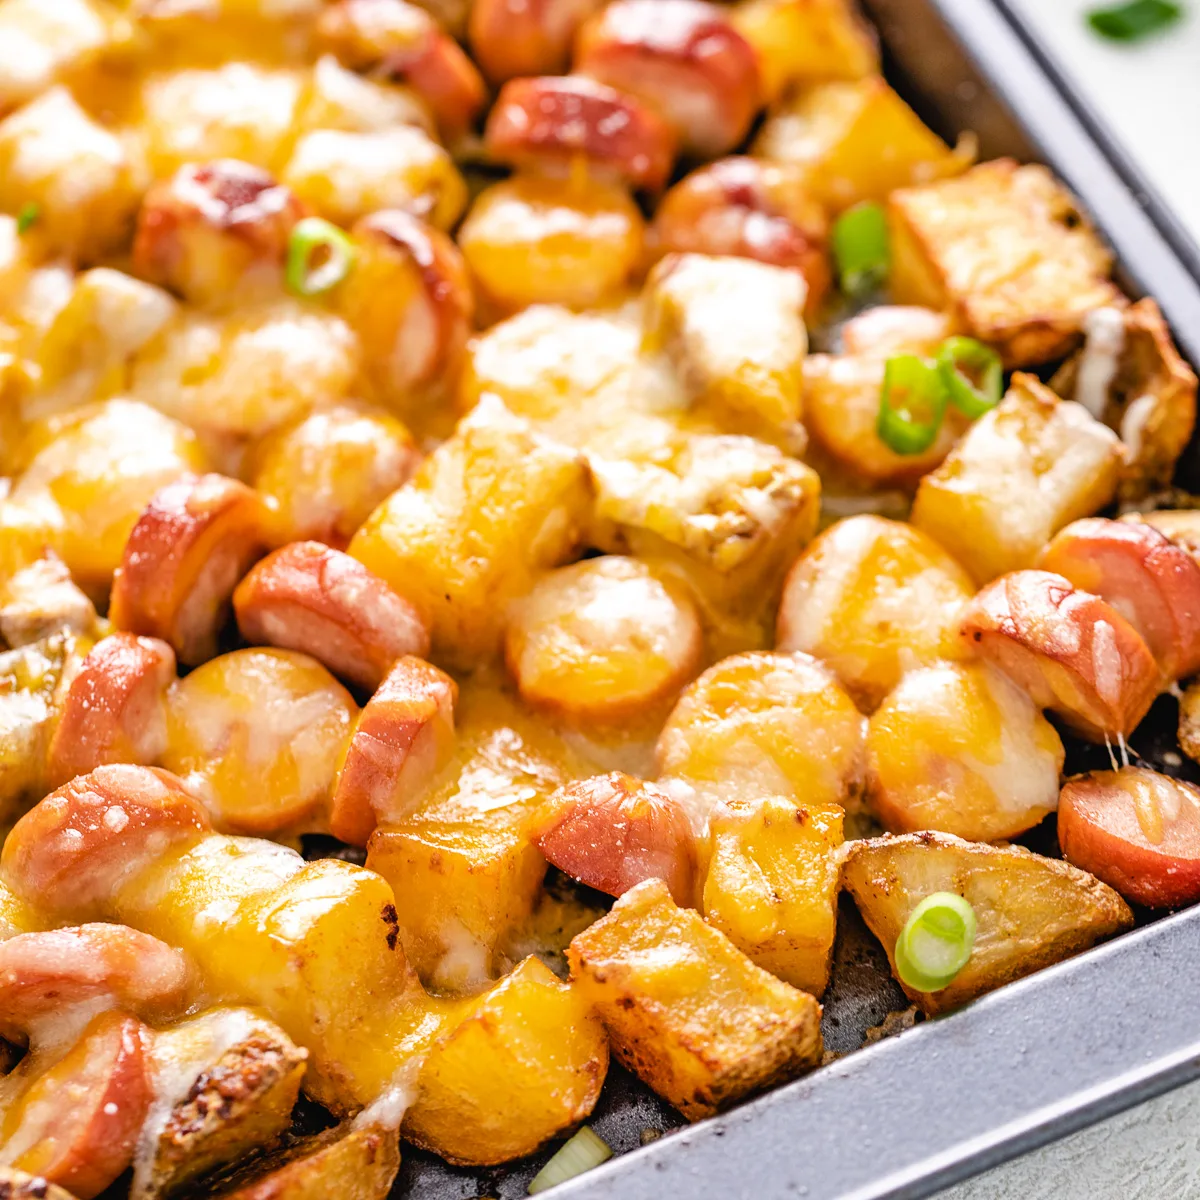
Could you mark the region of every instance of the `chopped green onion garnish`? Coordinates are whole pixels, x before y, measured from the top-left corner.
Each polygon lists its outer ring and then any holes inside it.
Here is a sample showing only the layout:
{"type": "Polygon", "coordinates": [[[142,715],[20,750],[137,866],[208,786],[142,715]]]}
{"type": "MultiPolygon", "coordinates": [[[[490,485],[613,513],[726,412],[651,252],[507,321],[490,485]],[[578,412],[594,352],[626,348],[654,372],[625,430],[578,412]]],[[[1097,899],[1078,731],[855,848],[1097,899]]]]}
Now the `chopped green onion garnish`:
{"type": "Polygon", "coordinates": [[[1087,21],[1096,32],[1109,39],[1129,42],[1138,40],[1166,28],[1180,19],[1183,14],[1183,6],[1168,0],[1131,0],[1131,2],[1091,10],[1087,15],[1087,21]]]}
{"type": "Polygon", "coordinates": [[[949,396],[936,365],[914,355],[900,355],[887,359],[876,426],[877,434],[891,450],[901,455],[914,455],[924,452],[932,445],[942,424],[949,396]]]}
{"type": "Polygon", "coordinates": [[[913,910],[896,943],[895,962],[898,975],[904,984],[916,991],[933,992],[947,987],[970,960],[976,934],[976,916],[970,903],[954,892],[938,892],[927,897],[913,910]]]}
{"type": "Polygon", "coordinates": [[[883,207],[876,202],[865,202],[854,206],[842,214],[835,223],[832,232],[832,247],[836,262],[841,289],[847,295],[855,296],[869,291],[883,283],[887,278],[890,257],[887,224],[883,207]]]}
{"type": "Polygon", "coordinates": [[[320,218],[306,218],[295,224],[289,241],[285,275],[288,288],[300,296],[313,296],[327,291],[342,281],[350,271],[355,257],[354,245],[348,235],[336,226],[320,218]]]}
{"type": "Polygon", "coordinates": [[[1003,371],[1000,357],[991,348],[972,338],[956,336],[947,339],[940,348],[938,356],[938,369],[951,403],[972,420],[979,417],[1001,402],[1003,387],[1003,371]]]}
{"type": "Polygon", "coordinates": [[[40,216],[40,206],[34,202],[26,202],[19,211],[16,220],[17,234],[24,234],[37,222],[40,216]]]}
{"type": "Polygon", "coordinates": [[[538,1173],[529,1185],[528,1192],[532,1195],[562,1183],[599,1165],[613,1156],[611,1148],[588,1127],[584,1126],[560,1148],[538,1173]]]}

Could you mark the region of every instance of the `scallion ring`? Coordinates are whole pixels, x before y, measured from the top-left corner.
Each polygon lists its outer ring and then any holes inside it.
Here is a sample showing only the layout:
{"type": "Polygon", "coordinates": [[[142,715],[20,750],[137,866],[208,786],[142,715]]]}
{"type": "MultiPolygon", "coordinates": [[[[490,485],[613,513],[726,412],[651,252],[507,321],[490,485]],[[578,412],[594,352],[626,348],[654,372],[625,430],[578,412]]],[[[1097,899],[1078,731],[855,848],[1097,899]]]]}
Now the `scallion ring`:
{"type": "Polygon", "coordinates": [[[849,296],[859,296],[881,285],[887,278],[890,260],[889,240],[885,212],[879,203],[865,202],[854,206],[842,214],[835,223],[832,232],[831,243],[842,291],[849,296]]]}
{"type": "Polygon", "coordinates": [[[1002,398],[1003,386],[1003,371],[1000,357],[993,349],[970,337],[955,336],[947,339],[940,348],[937,359],[939,372],[952,404],[970,419],[976,419],[996,406],[1002,398]]]}
{"type": "Polygon", "coordinates": [[[16,227],[18,235],[24,234],[39,220],[41,213],[40,207],[37,203],[30,201],[21,206],[16,218],[16,227]]]}
{"type": "Polygon", "coordinates": [[[289,240],[285,272],[286,285],[293,293],[303,296],[319,295],[333,288],[347,276],[355,260],[355,249],[350,237],[335,225],[320,218],[310,217],[299,221],[293,229],[289,240]]]}
{"type": "Polygon", "coordinates": [[[918,904],[909,917],[896,943],[894,955],[897,974],[905,985],[918,992],[935,992],[949,986],[971,959],[977,928],[976,916],[969,902],[953,892],[938,892],[927,897],[918,904]]]}
{"type": "Polygon", "coordinates": [[[535,1176],[528,1188],[528,1194],[537,1194],[577,1176],[601,1164],[611,1157],[613,1153],[610,1147],[587,1126],[582,1126],[551,1158],[535,1176]]]}
{"type": "Polygon", "coordinates": [[[936,364],[914,355],[900,355],[887,359],[876,425],[876,433],[890,449],[901,455],[921,454],[933,444],[941,427],[948,401],[948,394],[936,364]]]}

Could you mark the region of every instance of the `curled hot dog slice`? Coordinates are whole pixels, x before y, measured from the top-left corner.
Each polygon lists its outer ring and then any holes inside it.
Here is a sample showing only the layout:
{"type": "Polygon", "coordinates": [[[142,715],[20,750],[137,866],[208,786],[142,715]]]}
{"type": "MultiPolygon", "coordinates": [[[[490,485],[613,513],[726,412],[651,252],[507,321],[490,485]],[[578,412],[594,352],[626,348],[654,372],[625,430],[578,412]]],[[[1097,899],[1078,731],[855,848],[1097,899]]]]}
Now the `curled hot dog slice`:
{"type": "Polygon", "coordinates": [[[354,558],[316,542],[301,542],[282,547],[254,566],[234,593],[234,606],[240,631],[248,642],[306,651],[336,674],[367,690],[375,691],[395,660],[405,655],[425,656],[430,648],[430,630],[415,608],[354,558]]]}
{"type": "Polygon", "coordinates": [[[147,1043],[148,1031],[133,1017],[112,1012],[95,1018],[78,1042],[60,1059],[38,1074],[39,1056],[30,1056],[18,1070],[34,1078],[6,1116],[6,1127],[11,1131],[5,1143],[5,1157],[12,1165],[69,1190],[79,1200],[89,1200],[113,1183],[131,1162],[153,1095],[147,1043]]]}
{"type": "Polygon", "coordinates": [[[266,550],[267,514],[259,496],[246,485],[218,474],[184,478],[161,489],[143,512],[130,535],[113,586],[110,617],[118,628],[168,641],[181,662],[192,666],[213,657],[234,588],[250,564],[266,550]]]}
{"type": "Polygon", "coordinates": [[[675,154],[675,137],[669,125],[639,100],[593,80],[571,75],[515,79],[504,85],[490,113],[484,138],[490,154],[498,161],[518,167],[535,167],[547,173],[565,173],[580,159],[601,176],[615,176],[635,187],[659,190],[670,174],[675,154]]]}
{"type": "Polygon", "coordinates": [[[1200,900],[1200,790],[1193,785],[1137,766],[1114,771],[1093,772],[1068,781],[1061,792],[1058,813],[1058,836],[1064,856],[1071,863],[1088,870],[1131,901],[1151,907],[1178,907],[1200,900]]]}
{"type": "Polygon", "coordinates": [[[1043,552],[1038,565],[1069,580],[1078,589],[1096,594],[1117,609],[1141,633],[1167,680],[1188,676],[1200,669],[1200,568],[1188,553],[1149,525],[1090,518],[1072,523],[1054,537],[1043,552]]]}
{"type": "Polygon", "coordinates": [[[576,46],[576,70],[640,98],[660,112],[674,126],[685,150],[707,159],[727,152],[744,139],[760,101],[761,88],[756,53],[719,6],[700,0],[615,0],[582,27],[576,46]]]}
{"type": "Polygon", "coordinates": [[[489,79],[497,85],[515,77],[562,74],[568,66],[573,39],[581,23],[597,9],[604,0],[474,0],[469,20],[469,40],[474,57],[489,79]]]}
{"type": "Polygon", "coordinates": [[[0,859],[0,874],[17,894],[34,902],[48,915],[78,919],[107,912],[116,884],[159,858],[174,845],[195,840],[211,828],[206,810],[177,777],[156,768],[126,765],[106,765],[74,780],[50,794],[18,821],[6,839],[0,859]]]}
{"type": "Polygon", "coordinates": [[[1143,638],[1119,612],[1100,598],[1075,589],[1066,578],[1045,571],[1027,570],[1005,575],[983,589],[965,609],[960,636],[981,657],[994,664],[1028,692],[1038,706],[1055,711],[1082,736],[1096,740],[1129,734],[1146,713],[1159,688],[1160,672],[1143,638]]]}
{"type": "Polygon", "coordinates": [[[446,760],[454,738],[454,707],[457,700],[457,686],[448,675],[419,658],[400,658],[361,713],[334,790],[330,827],[334,835],[351,844],[365,845],[377,824],[402,817],[412,806],[422,787],[446,760]]]}
{"type": "Polygon", "coordinates": [[[86,656],[64,699],[61,717],[49,745],[47,775],[56,786],[106,763],[154,764],[166,747],[166,695],[176,673],[175,654],[163,640],[119,632],[102,639],[86,656]]]}
{"type": "Polygon", "coordinates": [[[548,802],[535,841],[548,862],[586,885],[616,897],[647,879],[662,879],[679,905],[691,906],[695,900],[696,846],[688,814],[663,790],[621,772],[574,782],[558,790],[548,802]]]}

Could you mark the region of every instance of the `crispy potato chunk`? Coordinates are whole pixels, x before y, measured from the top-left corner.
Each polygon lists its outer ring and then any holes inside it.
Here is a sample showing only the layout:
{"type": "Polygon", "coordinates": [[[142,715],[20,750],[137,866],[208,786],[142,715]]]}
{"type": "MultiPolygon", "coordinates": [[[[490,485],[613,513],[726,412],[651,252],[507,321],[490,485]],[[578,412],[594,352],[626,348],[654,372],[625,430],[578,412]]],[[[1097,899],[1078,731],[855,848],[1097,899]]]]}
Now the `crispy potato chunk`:
{"type": "Polygon", "coordinates": [[[743,140],[760,103],[759,68],[754,50],[719,6],[700,0],[614,0],[584,24],[575,43],[575,67],[580,73],[638,97],[662,114],[678,132],[683,150],[705,159],[726,153],[743,140]]]}
{"type": "Polygon", "coordinates": [[[659,735],[656,752],[659,774],[672,781],[683,781],[700,795],[690,795],[675,786],[670,791],[689,801],[694,825],[702,828],[713,795],[781,794],[818,809],[856,805],[863,782],[863,720],[852,701],[827,668],[805,654],[754,652],[727,657],[708,669],[685,691],[659,735]]]}
{"type": "Polygon", "coordinates": [[[1090,875],[1063,862],[1042,857],[1017,846],[992,847],[940,833],[921,833],[852,842],[843,867],[843,885],[851,892],[868,926],[882,943],[895,972],[894,945],[912,911],[927,895],[946,890],[962,895],[973,906],[978,924],[972,957],[949,986],[935,993],[919,993],[901,984],[909,998],[928,1015],[936,1015],[1086,949],[1099,940],[1130,927],[1133,919],[1127,905],[1114,891],[1090,875]]]}
{"type": "Polygon", "coordinates": [[[594,1003],[607,1029],[613,1051],[620,1062],[693,1121],[711,1115],[750,1094],[784,1081],[821,1061],[820,1006],[809,995],[797,991],[758,968],[721,933],[705,923],[696,912],[676,907],[664,882],[651,879],[626,893],[606,916],[575,937],[568,951],[572,977],[586,998],[594,1003]]]}
{"type": "Polygon", "coordinates": [[[238,832],[265,834],[292,829],[331,799],[337,769],[359,710],[349,694],[318,661],[295,651],[247,649],[214,658],[175,684],[168,699],[167,744],[160,761],[206,801],[217,825],[238,832]]]}
{"type": "Polygon", "coordinates": [[[636,205],[621,186],[591,179],[585,189],[572,181],[520,176],[491,186],[479,196],[465,220],[460,236],[461,248],[478,287],[494,310],[506,314],[537,303],[558,303],[579,309],[610,303],[624,295],[642,266],[644,222],[636,205]]]}
{"type": "Polygon", "coordinates": [[[499,650],[507,606],[530,590],[537,572],[568,559],[577,548],[590,505],[588,480],[580,457],[566,447],[537,436],[530,425],[494,402],[479,406],[425,462],[415,477],[375,511],[351,542],[350,553],[408,598],[431,623],[434,655],[456,666],[471,667],[499,650]]]}
{"type": "Polygon", "coordinates": [[[0,583],[0,637],[9,647],[18,648],[61,633],[90,634],[95,630],[98,618],[94,605],[73,581],[64,563],[51,553],[18,570],[0,583]]]}
{"type": "Polygon", "coordinates": [[[285,542],[314,540],[342,550],[375,507],[410,478],[421,460],[411,433],[400,420],[380,409],[352,404],[340,404],[313,413],[273,432],[258,443],[252,456],[249,481],[270,505],[271,523],[278,540],[285,542]]]}
{"type": "Polygon", "coordinates": [[[435,122],[427,104],[409,87],[366,77],[343,67],[332,54],[325,54],[316,61],[301,94],[295,120],[296,131],[307,133],[317,129],[334,129],[349,132],[372,132],[400,125],[412,125],[432,135],[435,131],[435,122]]]}
{"type": "Polygon", "coordinates": [[[662,708],[699,669],[704,646],[699,616],[687,592],[677,582],[658,578],[646,565],[635,559],[606,555],[559,569],[544,576],[516,606],[504,638],[507,663],[523,699],[533,705],[557,713],[574,724],[627,721],[662,708]]]}
{"type": "Polygon", "coordinates": [[[1120,293],[1108,277],[1113,260],[1069,195],[1045,167],[1002,159],[978,165],[959,179],[930,183],[894,192],[888,199],[892,259],[889,283],[896,301],[949,311],[963,330],[995,347],[1008,367],[1028,366],[1061,357],[1077,343],[1087,312],[1120,300],[1120,293]]]}
{"type": "Polygon", "coordinates": [[[427,220],[438,229],[448,229],[457,221],[467,201],[466,185],[446,151],[421,129],[409,125],[369,132],[318,130],[301,137],[281,174],[282,182],[321,216],[345,226],[380,209],[400,209],[427,220]]]}
{"type": "Polygon", "coordinates": [[[985,664],[943,663],[908,672],[869,720],[867,739],[869,766],[867,801],[886,828],[894,832],[937,830],[980,842],[1012,838],[1035,825],[1056,808],[1064,751],[1059,735],[1024,692],[1000,672],[985,664]]]}
{"type": "Polygon", "coordinates": [[[607,1071],[609,1052],[604,1030],[578,986],[561,983],[537,958],[530,957],[473,1004],[464,1019],[429,1054],[418,1078],[417,1095],[402,1124],[405,1138],[457,1164],[482,1165],[504,1162],[530,1154],[545,1141],[590,1115],[597,1100],[607,1071]]]}
{"type": "Polygon", "coordinates": [[[55,86],[0,122],[0,208],[15,213],[28,203],[37,205],[39,234],[55,249],[77,259],[90,260],[117,248],[128,235],[140,196],[140,180],[125,144],[116,134],[94,122],[65,88],[55,86]]]}
{"type": "Polygon", "coordinates": [[[666,256],[652,271],[643,293],[645,349],[664,351],[696,401],[779,437],[786,437],[801,418],[802,374],[808,341],[803,316],[806,292],[803,276],[796,271],[739,258],[688,254],[666,256]]]}
{"type": "Polygon", "coordinates": [[[828,985],[835,932],[840,861],[835,852],[843,840],[843,812],[837,805],[799,804],[789,797],[764,796],[722,800],[710,817],[709,865],[702,892],[702,911],[706,920],[758,965],[792,986],[819,997],[828,985]]]}
{"type": "Polygon", "coordinates": [[[858,16],[852,0],[742,0],[731,11],[731,20],[757,53],[765,100],[773,103],[793,87],[832,80],[855,80],[879,72],[879,52],[873,29],[858,16]]]}
{"type": "Polygon", "coordinates": [[[471,50],[476,61],[492,83],[499,84],[516,77],[564,74],[568,66],[575,35],[581,23],[599,7],[603,0],[538,0],[515,4],[510,0],[475,0],[471,7],[468,27],[471,50]]]}
{"type": "Polygon", "coordinates": [[[980,583],[1033,564],[1045,543],[1071,521],[1094,513],[1114,498],[1123,461],[1122,449],[1115,435],[1074,402],[1062,401],[1030,375],[1017,374],[1001,404],[977,421],[941,465],[922,480],[912,509],[912,523],[950,550],[980,583]]]}
{"type": "Polygon", "coordinates": [[[1155,488],[1166,486],[1195,426],[1197,381],[1195,374],[1179,355],[1155,300],[1145,298],[1126,308],[1107,307],[1095,310],[1084,317],[1083,328],[1087,339],[1083,351],[1069,359],[1052,378],[1051,387],[1060,395],[1078,401],[1120,434],[1129,454],[1119,490],[1123,500],[1140,500],[1155,488]]]}
{"type": "Polygon", "coordinates": [[[962,613],[962,642],[1008,675],[1029,694],[1039,707],[1053,709],[1079,734],[1097,742],[1128,735],[1142,719],[1160,689],[1161,676],[1149,648],[1133,626],[1111,604],[1074,588],[1066,579],[1048,572],[1028,570],[1004,576],[982,590],[962,613]]]}
{"type": "Polygon", "coordinates": [[[805,187],[831,209],[840,210],[866,200],[882,201],[895,189],[959,174],[969,165],[969,155],[951,149],[930,131],[879,75],[872,75],[854,82],[828,82],[798,92],[767,118],[754,143],[754,153],[771,160],[794,164],[802,170],[805,187]]]}
{"type": "Polygon", "coordinates": [[[873,710],[907,670],[946,657],[962,657],[957,638],[961,613],[973,590],[969,578],[951,556],[926,535],[906,524],[868,515],[841,520],[816,539],[789,571],[777,620],[776,645],[781,651],[803,651],[825,661],[864,710],[873,710]]]}

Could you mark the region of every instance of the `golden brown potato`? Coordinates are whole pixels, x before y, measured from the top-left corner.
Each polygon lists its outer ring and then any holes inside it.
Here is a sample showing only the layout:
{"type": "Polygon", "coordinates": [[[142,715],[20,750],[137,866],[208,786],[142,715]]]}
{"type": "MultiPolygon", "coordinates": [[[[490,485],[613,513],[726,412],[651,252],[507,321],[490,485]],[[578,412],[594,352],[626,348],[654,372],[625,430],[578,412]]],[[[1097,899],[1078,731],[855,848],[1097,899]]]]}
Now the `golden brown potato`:
{"type": "Polygon", "coordinates": [[[679,583],[658,577],[640,560],[609,555],[568,566],[546,574],[515,607],[505,635],[506,660],[522,698],[535,707],[550,710],[574,724],[628,721],[660,710],[699,669],[704,648],[703,633],[693,601],[679,583]]]}
{"type": "Polygon", "coordinates": [[[757,53],[765,99],[772,103],[794,87],[829,80],[853,80],[879,72],[879,53],[873,29],[860,19],[852,0],[742,0],[732,8],[731,20],[757,53]]]}
{"type": "Polygon", "coordinates": [[[700,0],[614,0],[583,25],[575,44],[575,69],[584,74],[639,98],[663,115],[678,133],[683,150],[707,159],[727,152],[743,140],[760,103],[760,78],[755,51],[719,6],[700,0]]]}
{"type": "Polygon", "coordinates": [[[653,110],[635,98],[583,76],[569,75],[510,80],[501,90],[486,122],[485,142],[490,155],[498,162],[551,174],[577,172],[577,163],[582,159],[590,172],[653,191],[661,189],[670,174],[676,151],[675,136],[669,125],[653,110]]]}
{"type": "Polygon", "coordinates": [[[803,276],[797,271],[734,257],[685,254],[666,256],[651,272],[643,293],[644,349],[665,352],[693,400],[729,418],[747,433],[760,429],[777,439],[789,439],[801,418],[802,374],[808,342],[803,316],[806,292],[803,276]]]}
{"type": "Polygon", "coordinates": [[[962,613],[962,643],[1001,670],[1028,693],[1039,707],[1053,709],[1080,735],[1096,741],[1125,737],[1137,726],[1158,693],[1162,681],[1156,662],[1138,632],[1116,609],[1099,598],[1077,590],[1064,578],[1045,571],[1027,570],[1005,575],[982,590],[962,613]]]}
{"type": "Polygon", "coordinates": [[[429,646],[429,630],[413,607],[352,557],[315,542],[292,543],[269,555],[244,577],[233,595],[240,633],[249,642],[308,652],[330,670],[371,693],[378,688],[394,662],[405,655],[425,655],[429,646]]]}
{"type": "Polygon", "coordinates": [[[835,932],[840,864],[836,851],[843,841],[843,815],[841,807],[770,795],[724,800],[711,813],[708,869],[701,896],[704,919],[723,933],[756,964],[792,986],[819,997],[828,985],[835,932]]]}
{"type": "Polygon", "coordinates": [[[951,149],[926,127],[880,76],[871,75],[853,82],[827,82],[794,93],[767,119],[753,144],[754,153],[771,160],[793,164],[801,170],[805,187],[828,207],[837,211],[867,200],[883,201],[893,189],[959,174],[970,164],[970,153],[951,149]]]}
{"type": "Polygon", "coordinates": [[[313,413],[268,435],[256,445],[251,459],[249,481],[270,505],[270,521],[279,542],[315,540],[341,550],[378,504],[409,479],[421,460],[409,430],[390,413],[368,406],[340,404],[313,413]]]}
{"type": "Polygon", "coordinates": [[[244,288],[278,286],[292,229],[307,212],[297,198],[263,169],[234,159],[184,165],[172,178],[155,184],[142,201],[132,253],[135,272],[197,304],[216,304],[230,300],[244,288]]]}
{"type": "Polygon", "coordinates": [[[416,1098],[402,1125],[405,1138],[458,1164],[483,1165],[504,1162],[530,1154],[548,1139],[588,1117],[598,1099],[608,1066],[608,1047],[603,1028],[578,986],[561,983],[536,957],[529,957],[504,979],[474,1002],[452,1032],[431,1051],[418,1077],[416,1098]]]}
{"type": "Polygon", "coordinates": [[[295,651],[244,649],[214,658],[175,684],[168,699],[167,744],[160,762],[203,798],[218,826],[237,832],[264,834],[291,830],[330,801],[338,768],[359,710],[347,691],[314,659],[295,651]]]}
{"type": "Polygon", "coordinates": [[[352,540],[349,552],[410,600],[431,624],[434,656],[453,665],[472,667],[499,650],[507,606],[529,591],[538,572],[569,559],[577,548],[590,506],[589,482],[579,455],[536,434],[528,422],[516,417],[497,402],[482,405],[460,423],[454,435],[427,458],[415,477],[376,510],[352,540]]]}
{"type": "Polygon", "coordinates": [[[295,120],[296,132],[310,132],[317,129],[334,129],[349,132],[370,132],[400,125],[411,125],[433,134],[436,128],[433,116],[424,100],[408,87],[383,80],[366,77],[343,67],[332,54],[319,56],[307,78],[299,100],[295,120]]]}
{"type": "Polygon", "coordinates": [[[487,188],[475,201],[460,232],[460,245],[477,286],[495,313],[510,313],[536,303],[555,303],[583,309],[609,303],[623,297],[642,267],[644,222],[636,205],[621,185],[589,179],[584,187],[571,180],[518,176],[487,188]]]}
{"type": "Polygon", "coordinates": [[[1072,198],[1045,167],[1003,159],[978,165],[959,179],[924,184],[893,192],[888,199],[891,240],[891,291],[896,300],[951,312],[962,330],[995,347],[1008,367],[1023,367],[1059,358],[1077,343],[1087,312],[1120,301],[1120,293],[1109,279],[1111,258],[1072,198]]]}
{"type": "Polygon", "coordinates": [[[1181,749],[1194,760],[1200,761],[1200,684],[1194,682],[1185,691],[1180,701],[1178,731],[1178,736],[1181,749]]]}
{"type": "Polygon", "coordinates": [[[109,617],[118,629],[161,639],[171,645],[181,663],[192,667],[216,655],[218,638],[230,614],[232,593],[239,580],[267,548],[268,514],[259,495],[244,484],[218,474],[185,477],[156,492],[131,531],[113,581],[109,617]]]}
{"type": "Polygon", "coordinates": [[[476,61],[492,83],[499,84],[516,77],[563,74],[567,68],[575,35],[579,25],[599,7],[602,0],[476,0],[471,6],[469,21],[470,48],[476,61]]]}
{"type": "Polygon", "coordinates": [[[60,633],[89,634],[96,630],[97,616],[94,605],[72,580],[64,563],[52,552],[15,572],[0,583],[0,637],[10,648],[18,648],[60,633]]]}
{"type": "Polygon", "coordinates": [[[1014,837],[1037,824],[1056,807],[1064,752],[1059,736],[1022,689],[987,664],[941,663],[908,672],[869,720],[867,801],[886,829],[896,832],[937,830],[980,842],[1014,837]]]}
{"type": "Polygon", "coordinates": [[[64,87],[53,87],[0,121],[0,209],[15,213],[28,204],[36,205],[39,235],[56,250],[87,262],[119,247],[129,234],[139,200],[141,182],[126,146],[116,134],[93,121],[64,87]]]}
{"type": "Polygon", "coordinates": [[[1126,308],[1104,307],[1087,314],[1082,324],[1086,339],[1084,350],[1068,360],[1051,379],[1051,387],[1062,396],[1078,401],[1120,434],[1128,453],[1120,488],[1121,498],[1135,501],[1170,482],[1177,460],[1188,443],[1195,424],[1197,380],[1193,371],[1180,357],[1156,302],[1147,297],[1126,308]]]}
{"type": "Polygon", "coordinates": [[[814,541],[789,571],[777,620],[776,645],[781,651],[803,651],[825,661],[865,712],[874,709],[908,669],[943,658],[963,656],[957,640],[961,611],[973,593],[970,580],[959,564],[928,536],[908,525],[864,514],[838,522],[814,541]]]}
{"type": "Polygon", "coordinates": [[[7,1166],[0,1166],[0,1190],[11,1200],[78,1200],[72,1194],[41,1177],[7,1166]]]}
{"type": "Polygon", "coordinates": [[[608,1032],[612,1049],[620,1062],[693,1121],[711,1115],[753,1093],[797,1075],[821,1060],[820,1007],[810,995],[797,991],[758,968],[724,936],[693,911],[676,907],[664,882],[651,879],[626,893],[608,914],[573,939],[568,952],[572,978],[586,999],[594,1004],[608,1032]]]}
{"type": "Polygon", "coordinates": [[[820,808],[856,807],[863,781],[863,718],[830,671],[808,655],[755,652],[725,658],[703,673],[682,695],[659,735],[656,752],[659,774],[667,780],[684,782],[698,796],[672,785],[671,791],[689,802],[695,825],[702,827],[713,795],[781,794],[820,808]]]}
{"type": "Polygon", "coordinates": [[[950,550],[981,584],[1006,572],[1032,566],[1045,543],[1069,522],[1094,513],[1114,498],[1123,461],[1122,447],[1114,434],[1075,403],[1061,400],[1030,375],[1016,374],[1002,403],[975,423],[942,464],[921,481],[912,510],[912,523],[950,550]]]}
{"type": "Polygon", "coordinates": [[[1063,862],[1042,857],[1017,846],[993,847],[936,832],[877,838],[850,844],[841,879],[853,896],[868,926],[881,942],[895,971],[894,946],[912,910],[926,897],[942,890],[961,894],[975,909],[977,928],[972,956],[950,985],[935,993],[916,992],[900,982],[909,998],[928,1015],[936,1015],[1086,949],[1099,940],[1130,927],[1133,919],[1128,907],[1114,891],[1090,875],[1063,862]]]}

